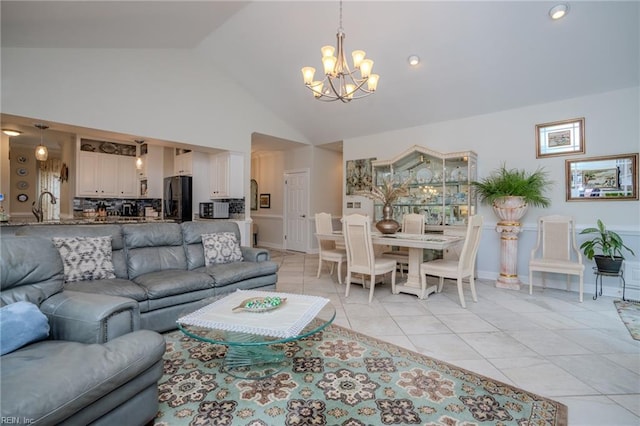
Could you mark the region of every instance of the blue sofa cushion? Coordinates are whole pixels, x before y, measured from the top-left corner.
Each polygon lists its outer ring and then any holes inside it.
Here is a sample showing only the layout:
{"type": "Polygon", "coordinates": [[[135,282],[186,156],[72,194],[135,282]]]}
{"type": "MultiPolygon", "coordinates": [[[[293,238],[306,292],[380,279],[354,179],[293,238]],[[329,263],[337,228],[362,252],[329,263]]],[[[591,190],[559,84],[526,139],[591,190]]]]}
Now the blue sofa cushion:
{"type": "Polygon", "coordinates": [[[20,301],[0,308],[0,355],[4,355],[14,351],[28,344],[47,338],[49,334],[49,326],[47,317],[43,314],[35,304],[24,301],[20,301]]]}
{"type": "Polygon", "coordinates": [[[90,237],[78,237],[64,238],[56,237],[52,238],[54,244],[58,250],[63,261],[65,281],[69,282],[87,280],[112,279],[116,277],[112,260],[112,236],[90,237]]]}
{"type": "Polygon", "coordinates": [[[201,237],[204,250],[205,262],[205,266],[209,266],[215,264],[235,262],[243,260],[241,249],[235,234],[231,232],[216,232],[218,233],[204,234],[201,237]]]}

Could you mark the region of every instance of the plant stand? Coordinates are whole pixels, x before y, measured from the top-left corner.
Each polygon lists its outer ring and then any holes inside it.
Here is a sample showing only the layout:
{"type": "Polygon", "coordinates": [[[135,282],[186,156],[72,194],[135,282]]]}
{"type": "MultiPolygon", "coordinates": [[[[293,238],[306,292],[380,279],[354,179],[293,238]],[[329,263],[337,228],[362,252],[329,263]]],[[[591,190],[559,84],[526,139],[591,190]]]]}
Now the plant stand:
{"type": "Polygon", "coordinates": [[[517,269],[518,235],[521,231],[521,226],[519,222],[497,222],[496,231],[500,234],[501,244],[500,273],[496,282],[496,287],[508,289],[519,290],[521,284],[517,274],[517,269]]]}
{"type": "Polygon", "coordinates": [[[501,236],[500,274],[496,282],[496,287],[508,289],[519,290],[521,284],[517,274],[518,246],[518,235],[521,231],[521,223],[518,221],[524,216],[528,209],[527,205],[522,197],[514,196],[507,196],[494,201],[493,206],[494,213],[501,219],[497,224],[496,230],[501,236]]]}

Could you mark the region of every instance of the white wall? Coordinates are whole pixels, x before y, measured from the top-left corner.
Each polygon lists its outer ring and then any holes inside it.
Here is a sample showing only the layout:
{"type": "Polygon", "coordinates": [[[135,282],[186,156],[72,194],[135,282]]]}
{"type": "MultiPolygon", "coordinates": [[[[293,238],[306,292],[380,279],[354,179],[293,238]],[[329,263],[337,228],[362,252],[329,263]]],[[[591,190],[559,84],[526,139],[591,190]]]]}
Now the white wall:
{"type": "MultiPolygon", "coordinates": [[[[549,209],[531,208],[523,220],[524,232],[520,235],[518,273],[523,281],[528,283],[528,256],[535,243],[537,217],[548,214],[565,214],[574,216],[579,229],[595,224],[597,218],[602,219],[610,228],[620,232],[627,243],[636,253],[636,257],[626,256],[629,261],[637,261],[640,254],[640,201],[603,201],[565,202],[565,160],[615,154],[636,153],[640,150],[640,110],[639,105],[640,91],[638,87],[627,89],[467,118],[345,140],[343,144],[343,161],[374,157],[378,159],[390,158],[416,144],[441,152],[472,150],[478,153],[478,175],[482,178],[505,162],[507,167],[534,170],[539,166],[544,167],[555,182],[551,195],[552,205],[549,209]],[[535,153],[535,124],[556,121],[585,116],[586,154],[537,159],[535,153]]],[[[495,230],[496,218],[489,206],[480,206],[479,211],[485,218],[485,226],[478,258],[479,277],[496,278],[499,271],[499,238],[495,230]]],[[[594,277],[591,273],[591,263],[587,262],[585,276],[587,291],[591,291],[594,277]]],[[[361,197],[347,197],[351,200],[362,201],[365,213],[372,214],[370,201],[361,197]]],[[[618,285],[612,281],[606,291],[616,294],[618,285]]],[[[343,213],[354,213],[353,209],[346,211],[346,196],[343,203],[343,213]]],[[[578,244],[585,239],[578,237],[578,244]]]]}
{"type": "Polygon", "coordinates": [[[253,132],[276,135],[292,140],[307,142],[303,135],[256,102],[244,89],[223,75],[194,52],[168,49],[33,49],[3,48],[1,52],[2,72],[1,103],[3,113],[139,136],[150,139],[156,139],[229,150],[245,154],[245,193],[248,194],[250,170],[248,166],[253,132]]]}
{"type": "Polygon", "coordinates": [[[258,226],[258,244],[262,246],[280,249],[284,247],[283,242],[284,229],[283,226],[283,206],[282,201],[284,198],[282,179],[284,175],[286,156],[284,151],[272,151],[252,155],[252,164],[251,166],[252,174],[251,178],[255,179],[258,184],[258,195],[267,193],[271,195],[271,208],[265,209],[260,207],[260,200],[258,200],[258,211],[249,211],[254,224],[258,226]]]}
{"type": "Polygon", "coordinates": [[[342,153],[312,146],[300,146],[302,147],[281,151],[274,151],[252,154],[252,178],[258,182],[258,193],[271,193],[271,208],[251,211],[252,220],[259,226],[258,240],[260,245],[275,248],[284,248],[284,194],[283,176],[288,171],[306,169],[310,170],[309,181],[310,211],[307,219],[308,241],[307,252],[317,251],[317,242],[313,235],[315,231],[314,213],[322,211],[329,212],[335,215],[341,215],[342,195],[341,189],[343,177],[342,168],[342,153]]]}

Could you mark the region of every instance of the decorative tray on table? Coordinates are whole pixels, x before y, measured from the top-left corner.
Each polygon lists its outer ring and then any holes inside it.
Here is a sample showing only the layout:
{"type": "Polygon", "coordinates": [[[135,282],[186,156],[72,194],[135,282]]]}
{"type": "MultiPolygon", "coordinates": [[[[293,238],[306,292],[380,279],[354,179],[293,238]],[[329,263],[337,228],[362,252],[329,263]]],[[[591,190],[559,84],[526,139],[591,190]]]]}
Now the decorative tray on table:
{"type": "Polygon", "coordinates": [[[285,303],[287,299],[275,296],[271,297],[256,297],[247,299],[243,301],[237,306],[232,309],[233,312],[245,311],[248,312],[264,312],[276,309],[280,307],[285,303]]]}

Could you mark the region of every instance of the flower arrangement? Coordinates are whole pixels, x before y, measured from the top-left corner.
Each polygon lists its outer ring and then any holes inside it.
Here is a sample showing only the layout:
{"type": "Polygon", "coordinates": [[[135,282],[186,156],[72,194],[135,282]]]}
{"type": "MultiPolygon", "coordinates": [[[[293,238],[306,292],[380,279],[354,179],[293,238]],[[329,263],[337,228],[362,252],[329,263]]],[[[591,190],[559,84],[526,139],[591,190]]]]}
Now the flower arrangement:
{"type": "Polygon", "coordinates": [[[392,205],[399,197],[407,195],[409,194],[408,187],[410,179],[408,179],[396,187],[392,180],[383,179],[381,186],[372,186],[372,189],[367,191],[356,191],[355,195],[360,195],[376,201],[380,201],[383,205],[392,205]]]}

